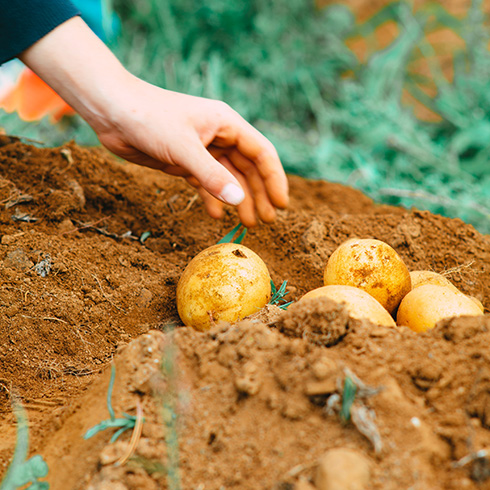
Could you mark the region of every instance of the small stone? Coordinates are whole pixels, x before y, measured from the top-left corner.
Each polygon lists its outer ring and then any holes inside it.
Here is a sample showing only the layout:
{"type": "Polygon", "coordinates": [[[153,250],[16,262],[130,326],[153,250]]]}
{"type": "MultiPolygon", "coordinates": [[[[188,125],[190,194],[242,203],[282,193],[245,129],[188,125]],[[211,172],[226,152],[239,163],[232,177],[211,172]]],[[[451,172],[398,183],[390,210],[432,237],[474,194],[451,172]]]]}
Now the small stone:
{"type": "Polygon", "coordinates": [[[319,460],[315,478],[315,483],[317,490],[364,490],[369,487],[369,483],[371,478],[371,465],[369,460],[361,453],[352,449],[342,448],[338,448],[327,451],[319,460]]]}

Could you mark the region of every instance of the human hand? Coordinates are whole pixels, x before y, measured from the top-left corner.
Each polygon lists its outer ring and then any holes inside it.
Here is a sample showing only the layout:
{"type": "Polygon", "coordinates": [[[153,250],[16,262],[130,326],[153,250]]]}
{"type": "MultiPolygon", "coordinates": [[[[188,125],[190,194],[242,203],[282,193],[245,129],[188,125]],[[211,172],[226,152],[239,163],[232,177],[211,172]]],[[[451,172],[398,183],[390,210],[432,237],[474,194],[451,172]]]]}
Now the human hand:
{"type": "Polygon", "coordinates": [[[288,186],[286,177],[275,148],[267,139],[227,105],[218,101],[176,93],[158,88],[133,77],[124,91],[128,94],[125,103],[111,110],[110,124],[105,120],[100,129],[94,125],[102,144],[115,154],[132,162],[161,170],[169,174],[183,177],[197,189],[210,216],[220,218],[223,213],[223,202],[237,206],[240,219],[243,225],[249,227],[257,224],[257,217],[268,224],[275,219],[275,208],[285,208],[288,202],[288,186]]]}
{"type": "Polygon", "coordinates": [[[143,81],[128,73],[111,52],[79,17],[74,17],[60,25],[21,54],[20,59],[43,79],[92,126],[102,143],[115,154],[135,163],[159,169],[169,174],[183,177],[198,190],[210,215],[218,219],[223,213],[223,201],[237,206],[240,219],[244,226],[254,226],[259,218],[266,223],[275,219],[275,209],[287,207],[288,200],[288,186],[285,174],[273,145],[261,134],[223,102],[180,94],[159,88],[143,81]]]}

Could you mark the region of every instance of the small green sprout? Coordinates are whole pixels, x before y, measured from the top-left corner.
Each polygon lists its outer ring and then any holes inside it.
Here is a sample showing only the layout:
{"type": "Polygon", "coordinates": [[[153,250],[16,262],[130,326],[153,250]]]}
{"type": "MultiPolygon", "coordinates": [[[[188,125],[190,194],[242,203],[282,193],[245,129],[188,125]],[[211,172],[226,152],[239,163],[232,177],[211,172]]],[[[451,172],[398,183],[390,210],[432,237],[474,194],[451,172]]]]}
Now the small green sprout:
{"type": "Polygon", "coordinates": [[[115,378],[115,366],[113,365],[111,369],[111,376],[108,389],[107,398],[107,405],[110,417],[110,419],[104,420],[87,431],[84,436],[84,439],[89,439],[101,431],[111,428],[120,428],[113,435],[110,440],[111,443],[115,442],[121,434],[127,430],[135,428],[138,417],[124,413],[122,418],[116,418],[114,410],[111,403],[113,389],[115,378]]]}
{"type": "Polygon", "coordinates": [[[342,395],[342,404],[340,414],[341,419],[345,423],[349,421],[351,417],[351,408],[355,398],[356,397],[357,387],[353,380],[347,375],[344,382],[344,387],[342,395]]]}
{"type": "Polygon", "coordinates": [[[140,243],[142,243],[142,244],[151,236],[151,232],[150,231],[146,231],[142,233],[139,239],[140,243]]]}
{"type": "Polygon", "coordinates": [[[271,281],[271,287],[272,297],[268,304],[275,305],[284,310],[292,303],[292,301],[285,303],[281,304],[279,303],[284,302],[284,298],[289,292],[285,290],[287,285],[287,280],[283,281],[278,291],[272,280],[271,281]]]}
{"type": "Polygon", "coordinates": [[[38,478],[43,478],[47,476],[48,471],[48,467],[42,456],[36,455],[27,460],[29,440],[27,417],[25,410],[20,403],[14,403],[14,411],[17,422],[17,441],[12,461],[8,468],[4,478],[0,485],[0,490],[15,490],[19,488],[25,488],[25,490],[49,490],[49,483],[38,481],[38,478]]]}
{"type": "Polygon", "coordinates": [[[217,242],[218,244],[225,243],[235,243],[240,244],[245,236],[247,232],[247,228],[245,227],[240,223],[236,226],[220,240],[217,242]],[[244,228],[235,240],[232,238],[239,232],[242,227],[244,228]]]}

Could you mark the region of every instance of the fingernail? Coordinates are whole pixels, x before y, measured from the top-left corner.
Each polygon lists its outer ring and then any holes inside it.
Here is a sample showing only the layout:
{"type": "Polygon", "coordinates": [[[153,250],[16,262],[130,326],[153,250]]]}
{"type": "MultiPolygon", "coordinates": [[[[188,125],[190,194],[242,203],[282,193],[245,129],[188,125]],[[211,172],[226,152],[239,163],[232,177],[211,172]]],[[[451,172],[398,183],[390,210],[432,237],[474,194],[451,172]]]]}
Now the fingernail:
{"type": "Polygon", "coordinates": [[[232,183],[227,183],[224,187],[219,197],[224,201],[229,204],[235,206],[241,203],[245,197],[244,191],[237,185],[232,183]]]}

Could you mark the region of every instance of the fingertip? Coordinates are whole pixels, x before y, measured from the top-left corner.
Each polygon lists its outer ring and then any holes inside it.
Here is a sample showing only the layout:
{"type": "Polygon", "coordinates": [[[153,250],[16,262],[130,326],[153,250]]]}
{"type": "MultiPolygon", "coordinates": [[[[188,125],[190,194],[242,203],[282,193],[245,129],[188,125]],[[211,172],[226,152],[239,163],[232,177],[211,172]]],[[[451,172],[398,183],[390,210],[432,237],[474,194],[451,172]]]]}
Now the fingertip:
{"type": "Polygon", "coordinates": [[[289,204],[289,192],[287,180],[278,187],[280,188],[270,189],[269,196],[273,204],[276,208],[283,209],[287,208],[289,204]]]}
{"type": "Polygon", "coordinates": [[[286,193],[286,195],[281,197],[274,202],[275,206],[280,209],[286,209],[289,205],[289,197],[286,193]]]}
{"type": "Polygon", "coordinates": [[[204,203],[205,209],[209,216],[214,219],[219,219],[223,218],[224,214],[223,203],[215,198],[207,192],[204,188],[200,187],[199,189],[199,193],[204,203]]]}
{"type": "Polygon", "coordinates": [[[269,224],[274,222],[276,218],[276,213],[273,207],[268,205],[267,209],[264,209],[260,211],[259,212],[260,219],[265,223],[269,224]]]}
{"type": "Polygon", "coordinates": [[[244,227],[248,228],[252,228],[258,225],[255,215],[241,215],[239,212],[240,221],[244,227]]]}
{"type": "Polygon", "coordinates": [[[241,204],[245,198],[245,194],[243,189],[238,185],[234,183],[230,182],[224,186],[219,195],[219,198],[228,204],[234,206],[241,204]]]}

